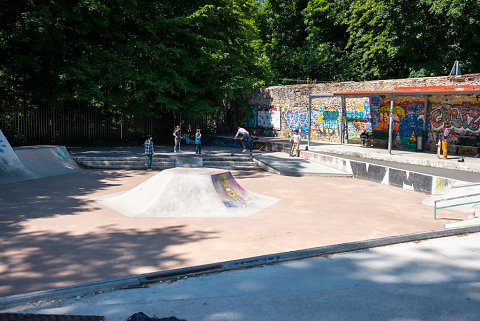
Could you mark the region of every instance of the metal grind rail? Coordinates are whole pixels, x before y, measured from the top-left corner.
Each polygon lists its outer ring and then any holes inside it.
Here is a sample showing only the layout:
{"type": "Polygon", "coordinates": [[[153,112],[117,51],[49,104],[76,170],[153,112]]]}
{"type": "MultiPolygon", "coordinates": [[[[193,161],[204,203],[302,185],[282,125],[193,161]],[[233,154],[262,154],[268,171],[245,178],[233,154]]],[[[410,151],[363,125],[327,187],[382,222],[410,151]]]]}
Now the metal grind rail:
{"type": "Polygon", "coordinates": [[[436,221],[436,217],[437,209],[442,209],[446,208],[459,206],[472,204],[479,203],[480,203],[480,199],[479,201],[468,202],[450,205],[443,206],[441,207],[437,207],[437,203],[440,202],[454,200],[476,196],[480,196],[480,193],[474,193],[476,194],[472,194],[454,197],[437,200],[434,201],[434,218],[436,221]]]}

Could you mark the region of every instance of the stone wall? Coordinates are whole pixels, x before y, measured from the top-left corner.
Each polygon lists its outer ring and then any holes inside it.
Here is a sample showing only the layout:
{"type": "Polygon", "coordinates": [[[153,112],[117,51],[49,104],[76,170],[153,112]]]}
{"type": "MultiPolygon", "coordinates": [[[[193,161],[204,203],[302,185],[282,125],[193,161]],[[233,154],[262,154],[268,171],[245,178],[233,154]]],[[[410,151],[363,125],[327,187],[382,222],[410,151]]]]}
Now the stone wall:
{"type": "MultiPolygon", "coordinates": [[[[259,128],[267,134],[289,138],[294,129],[299,129],[302,135],[306,137],[308,130],[308,112],[309,94],[368,91],[392,91],[396,87],[446,86],[469,85],[480,85],[480,74],[469,75],[415,78],[358,82],[342,82],[264,87],[253,92],[248,99],[254,115],[245,120],[244,126],[259,128]]],[[[412,149],[416,149],[418,137],[422,137],[425,147],[433,150],[446,122],[450,122],[453,134],[451,147],[457,144],[472,145],[480,133],[480,97],[468,95],[433,95],[428,97],[426,116],[424,108],[426,96],[403,96],[395,98],[394,119],[394,146],[412,149]]],[[[365,131],[369,134],[370,142],[376,145],[387,145],[390,102],[390,96],[375,96],[359,98],[346,98],[344,114],[340,110],[341,102],[339,97],[331,98],[313,98],[312,103],[312,140],[340,142],[340,136],[344,135],[346,143],[361,143],[360,134],[365,131]]]]}

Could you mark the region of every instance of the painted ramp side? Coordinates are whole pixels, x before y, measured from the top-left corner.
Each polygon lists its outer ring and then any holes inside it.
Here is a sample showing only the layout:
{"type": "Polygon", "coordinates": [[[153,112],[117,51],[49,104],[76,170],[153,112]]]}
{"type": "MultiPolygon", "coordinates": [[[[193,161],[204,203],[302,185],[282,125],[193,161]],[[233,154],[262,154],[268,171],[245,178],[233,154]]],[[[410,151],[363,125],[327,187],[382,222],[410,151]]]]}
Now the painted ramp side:
{"type": "Polygon", "coordinates": [[[229,171],[209,168],[187,168],[178,167],[162,171],[129,191],[101,197],[97,201],[129,217],[242,217],[250,215],[277,202],[277,199],[261,195],[249,193],[242,188],[235,180],[229,171]]]}
{"type": "Polygon", "coordinates": [[[16,154],[1,130],[0,131],[0,184],[10,183],[12,182],[37,178],[37,176],[31,171],[25,167],[23,163],[16,154]]]}
{"type": "Polygon", "coordinates": [[[14,149],[18,157],[27,169],[34,173],[36,177],[43,177],[67,174],[80,171],[80,168],[70,155],[64,146],[46,145],[39,145],[37,146],[30,146],[18,147],[14,149]]]}

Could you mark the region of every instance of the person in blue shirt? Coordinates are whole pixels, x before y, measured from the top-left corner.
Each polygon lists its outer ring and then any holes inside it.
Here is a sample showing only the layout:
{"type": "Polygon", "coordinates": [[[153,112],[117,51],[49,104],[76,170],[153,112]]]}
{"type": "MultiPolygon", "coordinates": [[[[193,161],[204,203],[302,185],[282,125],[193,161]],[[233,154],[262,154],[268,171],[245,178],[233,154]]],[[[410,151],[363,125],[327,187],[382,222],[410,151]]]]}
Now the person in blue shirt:
{"type": "Polygon", "coordinates": [[[144,150],[147,157],[146,163],[145,166],[146,167],[148,171],[151,171],[152,170],[151,165],[152,165],[153,153],[154,155],[153,139],[152,135],[147,135],[147,139],[144,143],[144,150]]]}
{"type": "Polygon", "coordinates": [[[197,154],[201,154],[201,130],[197,128],[195,136],[196,153],[197,154]]]}

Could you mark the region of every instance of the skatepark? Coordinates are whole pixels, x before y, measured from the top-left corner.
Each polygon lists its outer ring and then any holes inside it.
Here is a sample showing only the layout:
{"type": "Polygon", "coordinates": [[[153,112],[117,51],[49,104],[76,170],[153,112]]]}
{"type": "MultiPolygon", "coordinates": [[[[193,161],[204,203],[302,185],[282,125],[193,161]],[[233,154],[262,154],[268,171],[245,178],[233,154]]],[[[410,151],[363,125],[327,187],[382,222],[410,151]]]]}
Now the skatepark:
{"type": "MultiPolygon", "coordinates": [[[[61,301],[71,297],[89,297],[92,293],[108,291],[113,288],[135,287],[136,280],[150,278],[154,283],[173,270],[175,275],[190,276],[195,269],[203,270],[220,264],[225,272],[202,277],[197,282],[224,280],[226,271],[225,266],[262,266],[266,262],[280,262],[271,267],[275,270],[316,265],[324,248],[340,246],[346,253],[359,248],[357,244],[370,240],[382,240],[379,244],[393,244],[442,236],[445,224],[463,221],[472,217],[474,213],[447,209],[439,210],[437,220],[433,216],[433,208],[424,202],[430,195],[414,191],[415,186],[402,188],[380,181],[354,178],[352,174],[309,159],[291,158],[281,152],[255,150],[253,157],[258,163],[256,170],[219,170],[197,167],[200,161],[191,146],[184,146],[182,154],[174,157],[175,168],[150,172],[143,170],[82,168],[73,161],[92,154],[103,160],[113,155],[125,158],[141,156],[141,148],[73,149],[62,154],[64,148],[52,146],[41,148],[19,148],[8,160],[17,162],[14,171],[35,173],[35,167],[28,162],[33,152],[22,154],[26,150],[35,151],[36,162],[43,165],[52,164],[44,177],[34,174],[21,180],[0,184],[2,208],[1,276],[0,293],[6,311],[47,311],[63,314],[76,311],[80,314],[102,313],[108,315],[104,304],[89,312],[81,299],[77,308],[63,310],[61,301]],[[28,302],[50,301],[60,305],[35,309],[28,308],[28,302]],[[231,204],[225,208],[216,207],[219,203],[231,204]],[[302,262],[312,256],[315,263],[302,262]],[[260,206],[252,206],[255,200],[259,200],[260,206]],[[285,257],[293,263],[281,263],[285,257]],[[397,237],[403,240],[388,241],[397,237]]],[[[437,171],[449,172],[448,183],[475,186],[475,173],[455,168],[459,164],[453,159],[445,168],[437,167],[437,171]],[[454,179],[468,176],[471,182],[454,179]]],[[[234,167],[234,162],[221,163],[239,150],[223,146],[205,146],[204,156],[217,157],[217,163],[234,167]]],[[[396,156],[410,159],[408,164],[397,163],[396,167],[420,165],[434,158],[400,151],[396,156]]],[[[474,258],[473,267],[457,278],[449,276],[454,282],[475,281],[479,261],[474,258]]],[[[171,146],[157,146],[158,158],[172,158],[171,146]]],[[[122,320],[135,312],[125,308],[107,320],[122,320]]],[[[373,262],[384,261],[388,251],[380,248],[378,256],[373,262]]],[[[425,279],[411,271],[404,271],[416,275],[411,283],[425,284],[425,279]]],[[[328,148],[323,154],[328,156],[333,146],[311,146],[310,150],[328,148]]],[[[243,309],[241,320],[269,318],[253,317],[243,309]]],[[[480,166],[480,161],[472,158],[465,162],[471,167],[480,166]]],[[[363,149],[365,157],[383,151],[363,149]]],[[[477,251],[467,243],[461,243],[468,253],[477,251]]],[[[349,157],[346,148],[336,157],[349,157]]],[[[445,236],[440,242],[457,245],[445,236]]],[[[186,317],[189,311],[170,307],[171,311],[183,311],[186,317]]],[[[475,230],[471,227],[450,236],[475,230]]],[[[360,147],[350,146],[351,151],[357,153],[360,147]]],[[[259,273],[258,268],[241,273],[259,273]]],[[[376,160],[372,157],[370,167],[374,168],[376,160]]],[[[435,285],[423,291],[436,291],[435,285]]],[[[338,262],[338,269],[349,269],[338,262]]],[[[228,320],[222,316],[214,320],[228,320]]],[[[206,288],[217,287],[210,283],[206,288]]],[[[369,245],[360,248],[377,247],[369,245]]]]}

